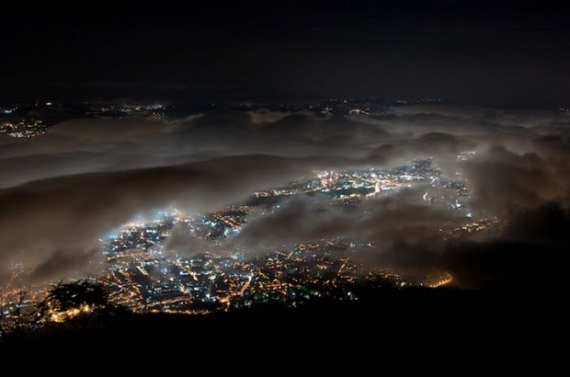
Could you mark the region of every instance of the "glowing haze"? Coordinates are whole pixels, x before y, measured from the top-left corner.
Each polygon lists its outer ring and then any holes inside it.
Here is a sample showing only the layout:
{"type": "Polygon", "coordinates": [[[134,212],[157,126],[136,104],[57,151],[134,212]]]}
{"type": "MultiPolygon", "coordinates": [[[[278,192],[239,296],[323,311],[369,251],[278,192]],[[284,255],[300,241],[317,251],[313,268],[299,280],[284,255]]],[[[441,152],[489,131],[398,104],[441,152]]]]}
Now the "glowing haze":
{"type": "Polygon", "coordinates": [[[363,262],[405,269],[442,268],[453,273],[459,286],[476,287],[517,282],[535,268],[555,271],[569,243],[570,165],[569,155],[570,116],[562,112],[514,111],[425,105],[400,107],[380,116],[362,115],[339,118],[322,117],[309,113],[214,111],[168,122],[132,118],[126,119],[71,120],[55,125],[44,135],[29,139],[16,139],[0,133],[0,277],[6,279],[14,262],[21,262],[32,271],[32,279],[62,279],[69,270],[87,270],[97,254],[99,238],[139,214],[170,206],[193,212],[214,210],[247,199],[255,190],[269,186],[284,185],[317,169],[392,167],[414,158],[433,157],[448,176],[461,172],[469,184],[474,210],[496,216],[501,222],[500,231],[463,241],[449,242],[438,236],[438,231],[445,223],[462,223],[465,219],[429,206],[420,198],[426,190],[407,189],[384,199],[364,202],[366,217],[335,210],[313,211],[314,203],[297,199],[283,202],[282,208],[261,221],[250,221],[238,236],[228,240],[228,247],[255,246],[256,253],[264,250],[258,245],[286,244],[345,235],[372,242],[378,247],[363,262]],[[469,161],[458,161],[457,155],[465,151],[477,152],[469,161]]]}

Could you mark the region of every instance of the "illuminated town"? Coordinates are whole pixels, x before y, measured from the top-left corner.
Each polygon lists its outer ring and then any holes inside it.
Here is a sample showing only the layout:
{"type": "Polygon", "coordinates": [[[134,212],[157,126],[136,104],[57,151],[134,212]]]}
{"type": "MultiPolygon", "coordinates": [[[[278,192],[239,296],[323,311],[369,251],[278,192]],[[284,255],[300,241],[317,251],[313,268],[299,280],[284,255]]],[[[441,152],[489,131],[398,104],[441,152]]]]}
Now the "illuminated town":
{"type": "MultiPolygon", "coordinates": [[[[101,274],[84,277],[103,285],[109,292],[111,301],[135,312],[162,312],[188,314],[204,314],[276,302],[295,307],[314,299],[359,300],[359,288],[389,287],[395,289],[408,286],[440,287],[452,283],[454,277],[445,271],[428,271],[419,275],[410,275],[388,269],[367,267],[360,257],[376,251],[374,242],[359,242],[343,236],[328,239],[312,240],[289,247],[250,250],[247,246],[233,245],[231,241],[248,222],[271,214],[280,207],[282,198],[296,197],[325,199],[326,205],[342,211],[360,210],[362,202],[379,200],[405,188],[425,187],[418,199],[444,211],[449,211],[466,220],[461,225],[449,224],[448,228],[440,230],[442,237],[460,238],[499,226],[499,219],[474,216],[467,185],[462,179],[451,180],[444,177],[433,158],[412,161],[395,169],[377,169],[333,171],[315,171],[314,176],[301,179],[284,187],[268,188],[253,193],[247,202],[203,214],[186,214],[174,208],[156,211],[152,218],[136,219],[101,239],[101,274]],[[174,234],[197,240],[186,245],[171,247],[171,240],[174,234]]],[[[14,266],[14,278],[3,290],[3,321],[14,320],[16,313],[32,308],[46,293],[46,286],[26,286],[24,291],[17,278],[25,273],[23,266],[14,266]]],[[[465,152],[457,156],[459,162],[474,156],[475,152],[465,152]]]]}

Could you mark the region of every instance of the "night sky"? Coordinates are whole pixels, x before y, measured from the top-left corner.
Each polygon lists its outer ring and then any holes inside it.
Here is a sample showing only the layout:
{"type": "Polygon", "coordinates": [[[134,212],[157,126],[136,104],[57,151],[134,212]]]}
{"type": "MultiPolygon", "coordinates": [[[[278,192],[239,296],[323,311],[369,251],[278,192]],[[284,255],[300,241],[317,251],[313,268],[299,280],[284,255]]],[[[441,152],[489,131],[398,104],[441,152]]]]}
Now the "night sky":
{"type": "Polygon", "coordinates": [[[0,25],[0,101],[8,103],[42,98],[63,99],[109,99],[127,97],[165,98],[186,100],[206,97],[211,99],[350,97],[377,96],[393,99],[441,98],[452,103],[504,107],[565,107],[570,101],[570,29],[564,9],[549,1],[460,1],[446,0],[340,1],[336,2],[286,0],[277,2],[252,1],[234,2],[212,1],[180,7],[172,4],[157,3],[150,7],[136,3],[107,6],[97,4],[62,6],[49,3],[34,6],[9,4],[3,6],[0,25]]]}

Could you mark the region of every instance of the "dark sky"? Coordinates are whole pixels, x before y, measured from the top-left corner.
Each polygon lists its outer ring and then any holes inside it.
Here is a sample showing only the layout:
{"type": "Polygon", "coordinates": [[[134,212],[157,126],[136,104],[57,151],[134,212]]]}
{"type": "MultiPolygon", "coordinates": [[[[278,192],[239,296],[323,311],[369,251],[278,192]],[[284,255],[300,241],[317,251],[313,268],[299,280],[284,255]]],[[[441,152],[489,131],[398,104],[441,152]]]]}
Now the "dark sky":
{"type": "Polygon", "coordinates": [[[570,30],[565,12],[552,1],[458,1],[448,0],[338,1],[334,2],[285,0],[280,2],[242,1],[229,5],[222,1],[208,1],[208,5],[189,3],[184,7],[157,1],[151,8],[139,2],[107,6],[94,3],[64,6],[47,3],[38,6],[8,5],[3,7],[0,22],[2,58],[0,62],[0,101],[6,102],[40,98],[82,98],[143,96],[188,98],[221,96],[226,98],[314,96],[383,96],[389,98],[439,97],[456,102],[492,106],[550,107],[567,105],[570,101],[570,30]]]}

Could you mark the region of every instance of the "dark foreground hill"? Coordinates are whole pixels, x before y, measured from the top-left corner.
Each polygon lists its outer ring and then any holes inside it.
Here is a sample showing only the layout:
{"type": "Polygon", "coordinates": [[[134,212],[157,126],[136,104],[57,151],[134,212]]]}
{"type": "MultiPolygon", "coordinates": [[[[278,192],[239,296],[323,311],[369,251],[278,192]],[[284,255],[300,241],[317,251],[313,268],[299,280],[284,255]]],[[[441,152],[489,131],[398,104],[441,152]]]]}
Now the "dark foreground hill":
{"type": "Polygon", "coordinates": [[[321,351],[333,358],[366,355],[373,351],[382,354],[387,350],[394,353],[427,352],[461,352],[467,347],[477,349],[483,354],[488,354],[531,347],[547,347],[553,336],[559,336],[564,330],[567,316],[561,299],[547,295],[514,295],[507,292],[486,293],[448,289],[411,288],[394,291],[379,291],[360,301],[335,301],[321,300],[296,308],[285,307],[280,304],[269,304],[250,309],[200,316],[191,316],[167,314],[121,314],[96,325],[71,325],[9,338],[1,343],[2,355],[36,355],[60,357],[71,357],[75,360],[100,355],[122,357],[133,355],[138,362],[176,359],[187,357],[194,362],[201,360],[223,360],[227,357],[243,357],[256,358],[260,356],[281,358],[316,357],[321,351]]]}

